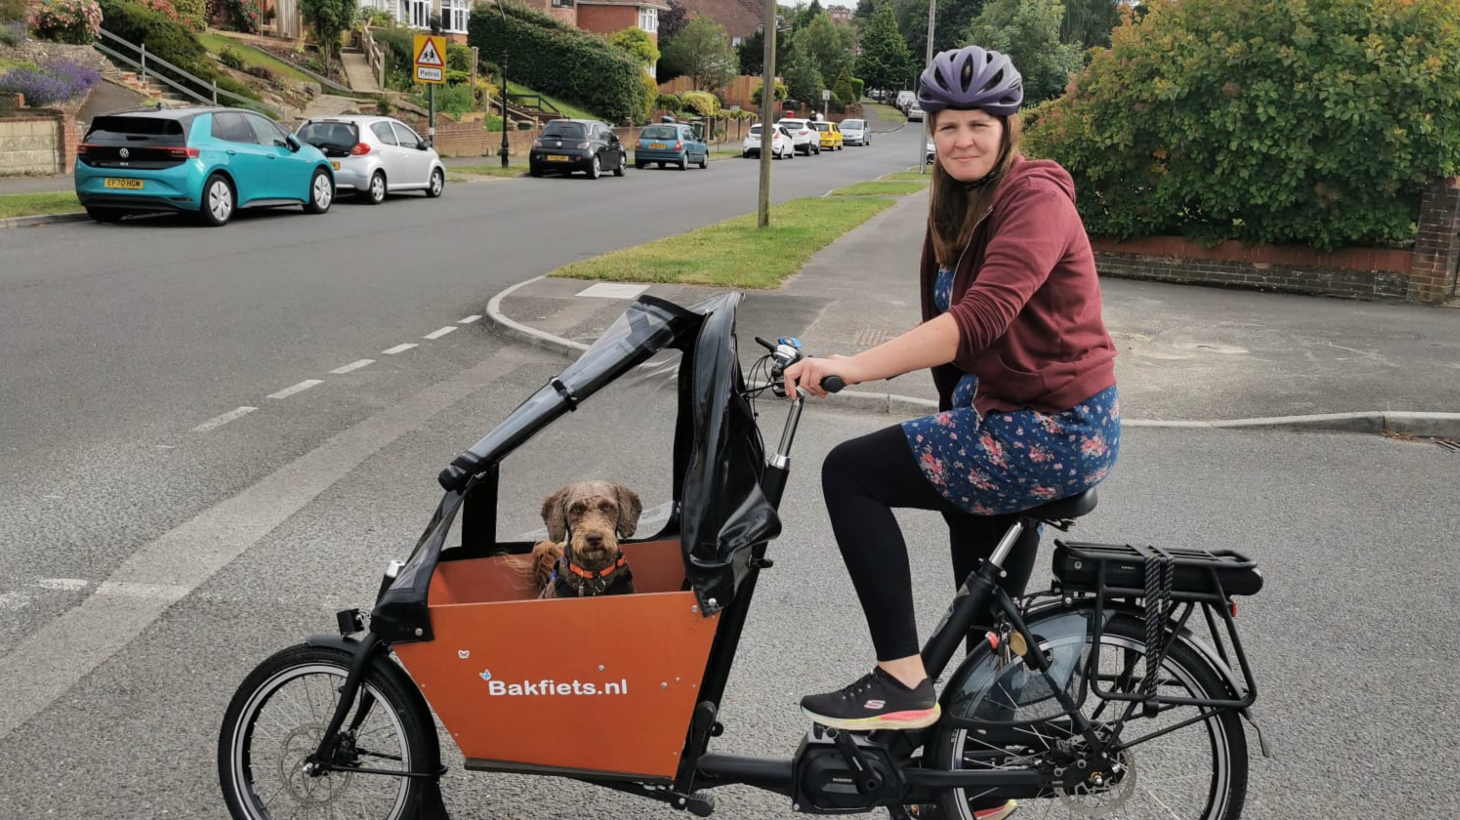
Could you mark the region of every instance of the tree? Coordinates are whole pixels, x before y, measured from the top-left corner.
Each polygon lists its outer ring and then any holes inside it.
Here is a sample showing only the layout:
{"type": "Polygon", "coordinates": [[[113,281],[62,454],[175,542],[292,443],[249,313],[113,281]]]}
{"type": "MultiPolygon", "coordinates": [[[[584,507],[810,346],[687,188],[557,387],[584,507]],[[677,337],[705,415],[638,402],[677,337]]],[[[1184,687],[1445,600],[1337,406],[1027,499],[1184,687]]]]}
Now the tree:
{"type": "Polygon", "coordinates": [[[1112,32],[1120,23],[1120,0],[1065,0],[1065,14],[1060,30],[1061,41],[1065,43],[1079,43],[1085,48],[1110,46],[1112,32]]]}
{"type": "Polygon", "coordinates": [[[825,15],[829,20],[829,15],[818,0],[813,0],[808,6],[798,7],[794,15],[792,28],[793,32],[798,32],[811,24],[817,18],[825,15]]]}
{"type": "MultiPolygon", "coordinates": [[[[970,44],[964,37],[964,33],[972,22],[986,6],[986,0],[937,0],[934,40],[935,52],[961,47],[970,44]]],[[[927,7],[924,3],[923,11],[924,29],[926,21],[927,7]]],[[[917,53],[924,53],[925,48],[917,53]]]]}
{"type": "Polygon", "coordinates": [[[839,74],[833,84],[832,89],[835,100],[843,106],[855,104],[859,101],[853,87],[850,72],[844,68],[839,74]]]}
{"type": "Polygon", "coordinates": [[[865,81],[868,88],[894,90],[901,89],[909,72],[911,60],[904,40],[897,28],[894,14],[890,3],[882,3],[868,24],[861,41],[861,51],[856,64],[856,74],[865,81]]]}
{"type": "Polygon", "coordinates": [[[806,47],[800,33],[792,34],[785,67],[781,72],[792,99],[817,107],[821,100],[821,92],[825,87],[822,76],[806,47]]]}
{"type": "Polygon", "coordinates": [[[836,25],[827,13],[823,12],[811,20],[809,24],[794,36],[804,41],[806,50],[823,78],[829,81],[852,67],[856,47],[855,34],[848,28],[836,25]]]}
{"type": "Polygon", "coordinates": [[[1060,95],[1068,84],[1071,74],[1080,68],[1082,60],[1080,45],[1060,43],[1059,27],[1064,15],[1061,0],[993,0],[965,31],[963,41],[999,51],[1009,56],[1022,74],[1026,104],[1031,105],[1060,95]]]}
{"type": "Polygon", "coordinates": [[[302,19],[313,29],[316,38],[324,49],[326,61],[337,55],[341,36],[346,31],[354,24],[358,10],[358,0],[301,0],[299,7],[302,19]]]}
{"type": "MultiPolygon", "coordinates": [[[[774,86],[774,101],[785,101],[788,97],[789,91],[785,83],[777,81],[774,86]]],[[[763,81],[755,87],[751,95],[751,104],[759,108],[762,102],[762,94],[764,86],[763,81]]]]}
{"type": "Polygon", "coordinates": [[[609,38],[610,44],[632,55],[644,65],[656,65],[662,55],[650,34],[638,28],[627,28],[612,34],[609,38]]]}
{"type": "Polygon", "coordinates": [[[682,31],[665,45],[662,60],[679,74],[691,76],[695,90],[716,91],[724,87],[734,76],[738,67],[738,60],[723,27],[707,17],[696,17],[688,23],[682,31]]]}
{"type": "Polygon", "coordinates": [[[675,37],[684,29],[688,22],[688,11],[681,0],[666,0],[670,10],[661,12],[658,16],[658,37],[661,44],[675,37]]]}
{"type": "Polygon", "coordinates": [[[764,71],[764,54],[765,42],[763,30],[758,29],[755,34],[743,39],[737,50],[740,71],[741,75],[761,75],[764,71]]]}

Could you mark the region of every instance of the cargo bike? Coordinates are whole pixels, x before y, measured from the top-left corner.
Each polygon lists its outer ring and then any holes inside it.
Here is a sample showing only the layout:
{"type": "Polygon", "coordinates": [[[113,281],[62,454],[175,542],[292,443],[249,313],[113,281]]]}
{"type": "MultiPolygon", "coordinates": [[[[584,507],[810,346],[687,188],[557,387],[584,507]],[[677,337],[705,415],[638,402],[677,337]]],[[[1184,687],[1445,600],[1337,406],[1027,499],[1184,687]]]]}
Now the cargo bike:
{"type": "Polygon", "coordinates": [[[329,818],[409,820],[447,817],[439,786],[443,766],[433,711],[462,753],[467,770],[558,776],[599,784],[707,817],[714,809],[714,788],[739,783],[785,795],[794,811],[815,815],[885,810],[893,817],[973,818],[975,810],[1016,797],[1021,815],[1228,820],[1241,816],[1248,774],[1247,726],[1257,686],[1235,627],[1235,596],[1255,594],[1263,581],[1253,562],[1238,554],[1055,540],[1052,588],[1013,599],[997,586],[1001,563],[1024,528],[1047,525],[1063,530],[1096,506],[1093,491],[1023,512],[992,556],[965,580],[921,654],[940,691],[943,718],[925,730],[851,733],[806,726],[791,759],[754,758],[710,751],[727,728],[719,709],[760,574],[773,566],[767,544],[780,534],[779,510],[805,394],[789,403],[778,449],[767,457],[757,425],[755,396],[779,389],[781,371],[802,356],[798,343],[784,338],[745,370],[734,335],[740,296],[732,292],[688,308],[641,296],[582,357],[548,382],[438,475],[446,494],[409,557],[386,568],[373,609],[338,612],[338,634],[314,635],[264,661],[242,683],[227,710],[219,737],[218,771],[228,809],[238,819],[329,818]],[[660,533],[621,544],[635,575],[636,594],[539,601],[520,569],[532,543],[497,539],[501,459],[618,378],[678,351],[672,511],[660,533]],[[460,545],[446,545],[459,516],[460,545]]]}

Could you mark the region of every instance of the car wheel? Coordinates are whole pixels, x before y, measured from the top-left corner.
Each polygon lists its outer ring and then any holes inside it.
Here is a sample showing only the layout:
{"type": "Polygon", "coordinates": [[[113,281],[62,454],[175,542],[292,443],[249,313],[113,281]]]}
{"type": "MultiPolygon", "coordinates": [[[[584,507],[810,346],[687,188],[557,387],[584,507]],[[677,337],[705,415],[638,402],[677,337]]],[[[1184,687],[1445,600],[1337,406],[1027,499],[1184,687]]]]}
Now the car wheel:
{"type": "Polygon", "coordinates": [[[87,206],[85,209],[88,216],[98,222],[112,224],[119,222],[125,216],[125,212],[119,209],[87,206]]]}
{"type": "Polygon", "coordinates": [[[656,166],[660,169],[662,169],[666,168],[667,164],[668,163],[662,162],[658,162],[656,166]]]}
{"type": "Polygon", "coordinates": [[[614,171],[614,175],[617,177],[623,177],[626,172],[626,160],[622,154],[614,171]]]}
{"type": "Polygon", "coordinates": [[[203,224],[214,227],[225,225],[230,219],[236,207],[236,196],[234,188],[227,178],[220,174],[215,174],[209,177],[203,188],[202,202],[198,214],[203,224]]]}
{"type": "Polygon", "coordinates": [[[375,205],[379,205],[385,201],[388,189],[386,177],[382,171],[376,171],[372,176],[370,180],[365,193],[365,197],[368,204],[375,205]]]}
{"type": "Polygon", "coordinates": [[[634,167],[638,170],[644,169],[647,163],[640,161],[635,161],[634,167]]]}
{"type": "Polygon", "coordinates": [[[679,159],[677,165],[678,169],[682,171],[687,170],[688,166],[688,155],[687,153],[679,159]]]}
{"type": "Polygon", "coordinates": [[[427,198],[438,198],[443,194],[445,181],[444,176],[444,171],[439,168],[432,171],[426,194],[427,198]]]}
{"type": "Polygon", "coordinates": [[[315,170],[311,178],[309,197],[304,206],[305,211],[312,214],[322,214],[327,212],[331,207],[335,194],[335,185],[331,176],[324,169],[320,168],[315,170]]]}
{"type": "Polygon", "coordinates": [[[532,177],[539,178],[543,176],[543,170],[539,167],[535,165],[530,165],[529,174],[532,177]]]}
{"type": "Polygon", "coordinates": [[[600,157],[595,154],[592,159],[591,165],[587,172],[587,176],[589,179],[596,180],[601,176],[601,170],[600,157]]]}
{"type": "Polygon", "coordinates": [[[750,152],[748,151],[743,151],[742,154],[742,158],[749,158],[750,156],[750,152]]]}
{"type": "Polygon", "coordinates": [[[699,163],[699,169],[708,169],[708,151],[706,151],[699,163]]]}

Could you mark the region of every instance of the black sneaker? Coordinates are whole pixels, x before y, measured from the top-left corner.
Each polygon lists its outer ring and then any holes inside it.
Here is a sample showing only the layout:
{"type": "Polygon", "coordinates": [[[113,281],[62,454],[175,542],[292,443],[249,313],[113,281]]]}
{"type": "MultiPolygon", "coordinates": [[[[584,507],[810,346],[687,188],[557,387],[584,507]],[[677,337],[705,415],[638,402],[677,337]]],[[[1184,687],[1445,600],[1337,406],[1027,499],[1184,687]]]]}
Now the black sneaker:
{"type": "Polygon", "coordinates": [[[886,729],[913,729],[926,727],[938,722],[941,712],[931,681],[925,678],[915,689],[909,689],[879,667],[855,682],[835,692],[804,697],[801,702],[802,711],[814,722],[833,728],[858,732],[886,729]]]}

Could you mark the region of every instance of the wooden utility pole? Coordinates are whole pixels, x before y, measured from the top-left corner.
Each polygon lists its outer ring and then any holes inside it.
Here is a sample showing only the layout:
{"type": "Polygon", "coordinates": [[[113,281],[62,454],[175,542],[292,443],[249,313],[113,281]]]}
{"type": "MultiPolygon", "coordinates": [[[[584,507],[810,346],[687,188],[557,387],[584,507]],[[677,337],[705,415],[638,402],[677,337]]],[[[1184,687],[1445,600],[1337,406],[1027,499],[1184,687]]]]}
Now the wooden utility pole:
{"type": "Polygon", "coordinates": [[[769,227],[770,184],[775,125],[773,121],[776,81],[775,69],[778,1],[774,0],[764,0],[765,7],[764,30],[764,58],[761,112],[762,122],[759,181],[758,228],[769,227]]]}

